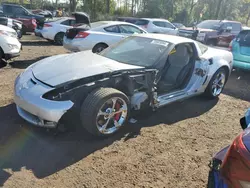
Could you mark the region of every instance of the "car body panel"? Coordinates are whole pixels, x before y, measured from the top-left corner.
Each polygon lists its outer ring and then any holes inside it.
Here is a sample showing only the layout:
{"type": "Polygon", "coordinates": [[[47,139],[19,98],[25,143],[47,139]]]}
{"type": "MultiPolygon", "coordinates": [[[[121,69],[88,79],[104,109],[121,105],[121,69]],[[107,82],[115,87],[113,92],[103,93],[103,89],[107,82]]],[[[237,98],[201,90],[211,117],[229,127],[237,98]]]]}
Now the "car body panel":
{"type": "Polygon", "coordinates": [[[44,59],[34,65],[32,69],[34,75],[37,79],[54,87],[61,84],[66,82],[88,77],[94,75],[116,71],[120,70],[137,69],[142,69],[143,67],[136,66],[120,63],[104,57],[93,53],[90,51],[83,51],[85,52],[80,52],[67,55],[59,55],[44,59]],[[46,72],[46,74],[43,73],[46,72]]]}
{"type": "Polygon", "coordinates": [[[250,151],[250,109],[248,109],[244,117],[240,119],[241,126],[244,131],[235,139],[231,145],[224,148],[214,155],[212,161],[210,165],[209,180],[209,184],[211,188],[225,188],[230,187],[229,184],[233,183],[233,187],[248,188],[250,184],[248,176],[249,169],[250,151]]]}
{"type": "Polygon", "coordinates": [[[137,26],[129,23],[124,22],[112,21],[108,21],[107,24],[99,26],[99,27],[89,29],[88,31],[86,28],[86,32],[90,35],[84,38],[75,38],[71,39],[66,36],[64,38],[63,44],[65,48],[71,51],[78,51],[91,50],[93,49],[95,45],[102,43],[108,46],[114,45],[115,44],[119,42],[128,36],[132,35],[133,34],[119,33],[115,33],[106,31],[105,28],[116,26],[118,27],[123,25],[128,26],[134,27],[146,33],[147,32],[137,26]]]}

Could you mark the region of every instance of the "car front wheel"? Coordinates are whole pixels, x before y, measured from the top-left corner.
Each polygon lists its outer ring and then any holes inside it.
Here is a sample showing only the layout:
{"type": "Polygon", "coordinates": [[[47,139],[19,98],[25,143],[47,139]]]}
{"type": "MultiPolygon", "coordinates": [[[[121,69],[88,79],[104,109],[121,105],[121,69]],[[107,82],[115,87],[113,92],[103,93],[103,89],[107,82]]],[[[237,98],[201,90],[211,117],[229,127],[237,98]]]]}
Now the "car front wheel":
{"type": "Polygon", "coordinates": [[[120,128],[124,126],[128,118],[130,106],[128,97],[123,93],[118,90],[111,88],[100,88],[95,90],[89,94],[83,103],[81,109],[81,122],[83,127],[90,133],[95,136],[102,137],[108,136],[112,135],[120,130],[120,128]]]}
{"type": "Polygon", "coordinates": [[[227,78],[227,74],[225,69],[224,68],[220,68],[220,69],[216,71],[216,72],[213,76],[209,83],[209,84],[206,89],[205,93],[208,97],[213,98],[215,98],[219,96],[222,92],[224,88],[227,78]]]}

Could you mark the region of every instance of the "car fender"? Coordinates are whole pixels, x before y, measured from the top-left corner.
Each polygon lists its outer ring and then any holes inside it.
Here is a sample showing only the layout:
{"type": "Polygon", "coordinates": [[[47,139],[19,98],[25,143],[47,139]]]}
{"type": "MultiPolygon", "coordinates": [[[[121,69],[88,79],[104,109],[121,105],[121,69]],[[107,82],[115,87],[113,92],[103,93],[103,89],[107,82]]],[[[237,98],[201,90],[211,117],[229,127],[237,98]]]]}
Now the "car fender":
{"type": "Polygon", "coordinates": [[[213,58],[211,61],[213,62],[209,63],[213,65],[210,65],[208,77],[209,82],[210,81],[214,74],[221,68],[225,68],[227,72],[227,77],[230,76],[232,67],[231,67],[229,62],[228,62],[224,59],[217,58],[213,58]]]}

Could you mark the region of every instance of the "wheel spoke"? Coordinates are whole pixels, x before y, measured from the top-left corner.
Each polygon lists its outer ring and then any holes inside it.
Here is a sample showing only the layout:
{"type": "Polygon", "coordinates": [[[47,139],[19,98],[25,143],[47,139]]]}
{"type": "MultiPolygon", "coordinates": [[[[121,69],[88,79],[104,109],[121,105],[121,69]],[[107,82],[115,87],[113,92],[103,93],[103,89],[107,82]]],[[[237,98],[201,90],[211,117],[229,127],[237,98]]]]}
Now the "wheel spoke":
{"type": "Polygon", "coordinates": [[[106,129],[108,124],[109,124],[110,118],[108,118],[105,124],[101,126],[100,130],[101,132],[105,132],[106,129]]]}
{"type": "Polygon", "coordinates": [[[114,124],[116,128],[120,127],[121,125],[115,120],[114,119],[114,124]]]}
{"type": "Polygon", "coordinates": [[[122,109],[121,107],[118,111],[114,112],[114,115],[117,114],[127,111],[127,108],[123,106],[122,105],[122,109]]]}
{"type": "Polygon", "coordinates": [[[117,102],[117,98],[113,98],[111,99],[112,101],[112,108],[114,111],[116,103],[117,102]]]}
{"type": "Polygon", "coordinates": [[[104,112],[100,110],[97,115],[98,116],[108,116],[109,114],[110,113],[104,112]]]}

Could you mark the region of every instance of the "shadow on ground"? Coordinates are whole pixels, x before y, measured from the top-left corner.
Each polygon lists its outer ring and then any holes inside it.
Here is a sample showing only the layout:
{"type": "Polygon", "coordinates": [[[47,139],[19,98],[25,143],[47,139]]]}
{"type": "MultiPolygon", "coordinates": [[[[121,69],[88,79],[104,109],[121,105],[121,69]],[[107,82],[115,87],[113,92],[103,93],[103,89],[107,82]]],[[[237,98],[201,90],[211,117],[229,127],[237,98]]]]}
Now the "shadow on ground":
{"type": "Polygon", "coordinates": [[[54,44],[52,42],[45,40],[33,40],[35,41],[30,40],[28,41],[21,41],[21,44],[24,46],[51,46],[54,44]]]}
{"type": "Polygon", "coordinates": [[[155,112],[145,112],[137,117],[139,122],[135,124],[130,124],[118,133],[110,138],[99,140],[92,137],[79,127],[74,131],[54,135],[55,131],[48,131],[44,129],[36,128],[23,121],[16,113],[15,105],[11,104],[0,108],[0,125],[1,129],[0,136],[0,187],[12,175],[3,169],[10,169],[13,171],[20,171],[22,167],[31,170],[37,178],[43,178],[59,171],[83,159],[87,156],[94,152],[112,144],[115,141],[122,139],[124,142],[129,139],[138,136],[142,127],[150,127],[162,123],[170,125],[188,118],[197,117],[213,108],[217,104],[217,100],[208,101],[201,97],[200,97],[181,102],[172,104],[155,112]]]}
{"type": "Polygon", "coordinates": [[[225,94],[242,100],[249,101],[250,101],[250,93],[249,95],[250,87],[250,72],[243,71],[239,71],[233,71],[227,83],[223,92],[225,94]]]}

